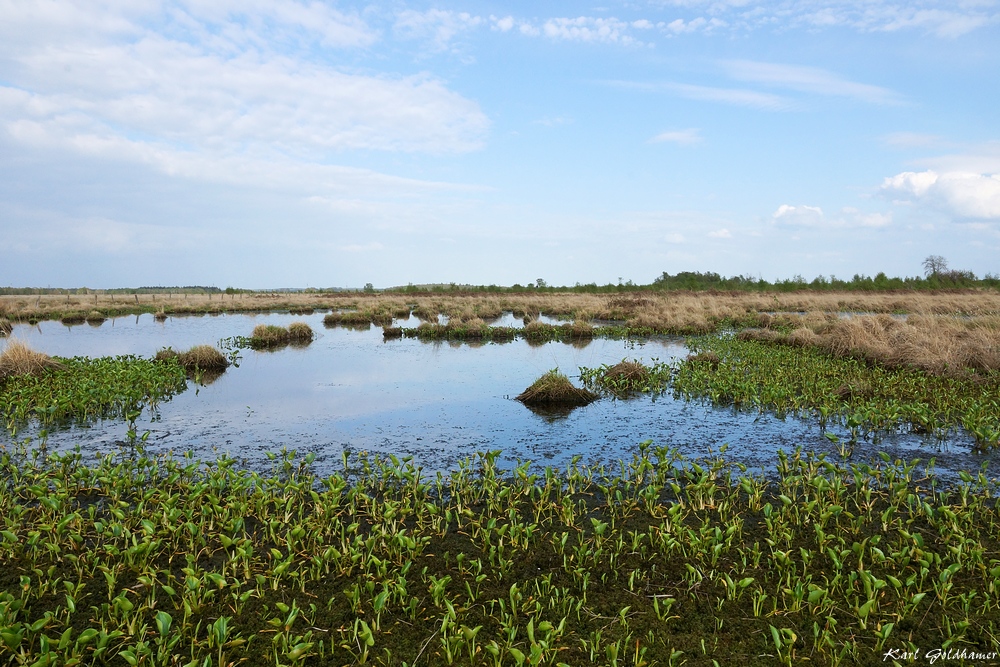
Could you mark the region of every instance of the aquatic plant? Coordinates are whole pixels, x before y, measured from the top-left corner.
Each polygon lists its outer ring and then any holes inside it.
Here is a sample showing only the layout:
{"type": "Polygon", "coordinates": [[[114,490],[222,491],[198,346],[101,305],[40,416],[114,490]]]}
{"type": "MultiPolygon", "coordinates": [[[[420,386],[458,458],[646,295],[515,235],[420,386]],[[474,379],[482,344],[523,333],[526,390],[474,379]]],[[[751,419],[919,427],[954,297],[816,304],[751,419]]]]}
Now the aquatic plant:
{"type": "Polygon", "coordinates": [[[667,388],[672,372],[671,366],[654,360],[650,367],[638,361],[625,359],[615,365],[604,365],[595,369],[580,367],[581,379],[585,386],[605,391],[617,397],[625,397],[631,394],[642,392],[660,393],[667,388]]]}
{"type": "Polygon", "coordinates": [[[561,373],[557,369],[553,369],[541,376],[519,395],[514,398],[528,406],[538,406],[542,407],[559,406],[569,407],[586,405],[598,399],[597,394],[586,389],[574,386],[565,374],[561,373]]]}
{"type": "Polygon", "coordinates": [[[952,430],[961,427],[970,433],[980,448],[996,446],[1000,440],[1000,375],[993,373],[983,376],[943,376],[929,374],[913,368],[888,368],[868,363],[854,356],[834,357],[814,347],[790,347],[743,336],[709,336],[688,340],[689,347],[694,353],[677,367],[672,386],[680,396],[708,398],[715,403],[732,404],[738,407],[815,416],[823,426],[829,420],[838,420],[848,427],[853,438],[864,436],[878,438],[880,434],[902,429],[944,437],[952,430]]]}
{"type": "Polygon", "coordinates": [[[344,456],[344,472],[320,479],[309,471],[314,456],[274,453],[275,472],[267,475],[241,470],[231,457],[210,462],[148,455],[142,448],[85,462],[79,453],[40,455],[26,451],[6,451],[0,458],[0,653],[11,664],[97,664],[576,665],[744,664],[749,667],[798,664],[881,665],[888,650],[992,653],[1000,614],[1000,525],[996,510],[997,483],[967,472],[951,486],[940,484],[931,465],[882,458],[860,465],[800,453],[780,454],[771,477],[749,474],[718,455],[692,461],[671,450],[642,443],[634,457],[608,469],[572,462],[565,470],[539,469],[526,462],[506,471],[498,467],[499,452],[481,452],[448,475],[427,476],[409,459],[344,456]]]}
{"type": "Polygon", "coordinates": [[[44,428],[68,420],[83,422],[106,418],[121,418],[133,422],[145,408],[155,409],[158,404],[186,388],[185,372],[177,361],[168,359],[159,361],[128,355],[118,357],[55,359],[30,351],[19,351],[8,362],[3,359],[12,350],[10,344],[0,359],[0,368],[7,378],[0,384],[0,413],[9,432],[14,433],[33,418],[44,428]],[[10,372],[9,367],[34,369],[31,373],[10,372]]]}

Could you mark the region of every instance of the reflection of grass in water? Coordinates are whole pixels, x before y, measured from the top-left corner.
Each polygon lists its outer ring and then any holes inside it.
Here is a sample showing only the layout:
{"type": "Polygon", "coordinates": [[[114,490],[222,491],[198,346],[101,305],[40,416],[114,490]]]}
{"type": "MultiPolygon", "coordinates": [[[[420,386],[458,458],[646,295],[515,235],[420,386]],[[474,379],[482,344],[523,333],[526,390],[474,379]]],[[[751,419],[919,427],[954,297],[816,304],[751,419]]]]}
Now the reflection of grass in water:
{"type": "Polygon", "coordinates": [[[991,652],[1000,599],[996,564],[985,559],[1000,546],[1000,524],[995,519],[995,485],[969,476],[952,491],[936,485],[932,471],[899,461],[857,466],[796,453],[779,457],[773,479],[751,475],[719,458],[694,461],[644,442],[634,457],[608,469],[571,466],[538,474],[526,463],[507,473],[497,467],[499,452],[478,454],[450,475],[427,480],[411,460],[345,457],[345,472],[319,480],[294,453],[274,454],[275,470],[270,476],[242,471],[230,457],[203,466],[189,460],[147,456],[142,447],[86,462],[80,454],[38,456],[19,448],[0,457],[1,511],[9,520],[0,535],[0,609],[4,610],[3,646],[27,665],[40,660],[44,645],[64,664],[95,659],[94,644],[125,660],[143,653],[149,664],[168,664],[174,654],[198,664],[414,664],[527,664],[610,665],[745,664],[749,667],[800,664],[881,664],[884,651],[899,646],[959,646],[965,651],[991,652]],[[71,636],[70,642],[41,641],[43,636],[71,636]]]}

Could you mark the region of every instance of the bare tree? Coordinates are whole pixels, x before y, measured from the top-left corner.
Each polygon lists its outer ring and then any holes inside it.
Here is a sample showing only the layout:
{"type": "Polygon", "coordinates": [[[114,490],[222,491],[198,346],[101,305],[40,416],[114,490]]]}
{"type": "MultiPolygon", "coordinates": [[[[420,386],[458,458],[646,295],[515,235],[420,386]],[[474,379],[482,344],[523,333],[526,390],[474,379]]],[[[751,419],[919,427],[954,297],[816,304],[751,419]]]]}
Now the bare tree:
{"type": "Polygon", "coordinates": [[[924,259],[922,263],[926,276],[929,277],[936,276],[945,272],[948,270],[947,262],[945,258],[939,255],[930,255],[924,259]]]}

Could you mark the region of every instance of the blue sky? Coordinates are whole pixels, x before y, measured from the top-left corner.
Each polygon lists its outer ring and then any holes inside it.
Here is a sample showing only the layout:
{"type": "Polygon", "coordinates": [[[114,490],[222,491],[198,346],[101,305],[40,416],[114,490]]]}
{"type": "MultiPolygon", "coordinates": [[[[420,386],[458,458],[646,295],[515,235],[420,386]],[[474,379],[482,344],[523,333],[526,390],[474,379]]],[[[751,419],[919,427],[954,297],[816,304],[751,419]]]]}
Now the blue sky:
{"type": "Polygon", "coordinates": [[[999,274],[1000,246],[1000,0],[847,1],[641,0],[600,4],[463,2],[370,4],[276,0],[148,1],[0,0],[0,285],[98,287],[193,284],[249,287],[394,285],[432,282],[497,283],[649,282],[663,272],[706,271],[777,278],[864,274],[917,275],[927,254],[944,255],[952,268],[999,274]]]}

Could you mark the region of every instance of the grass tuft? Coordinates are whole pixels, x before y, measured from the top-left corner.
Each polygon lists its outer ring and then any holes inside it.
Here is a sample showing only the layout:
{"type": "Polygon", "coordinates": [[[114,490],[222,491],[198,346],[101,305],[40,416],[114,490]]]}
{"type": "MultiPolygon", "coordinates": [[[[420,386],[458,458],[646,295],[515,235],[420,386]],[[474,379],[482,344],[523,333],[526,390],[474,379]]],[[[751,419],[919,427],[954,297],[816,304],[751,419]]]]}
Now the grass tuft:
{"type": "Polygon", "coordinates": [[[9,336],[13,330],[13,326],[9,319],[4,317],[0,317],[0,337],[9,336]]]}
{"type": "Polygon", "coordinates": [[[542,376],[515,398],[527,406],[547,407],[552,406],[569,407],[584,406],[594,401],[598,398],[597,394],[586,389],[576,387],[570,381],[567,376],[554,369],[542,376]]]}
{"type": "Polygon", "coordinates": [[[251,346],[255,349],[274,347],[288,344],[290,341],[290,335],[288,329],[275,325],[260,324],[255,327],[251,335],[251,346]]]}
{"type": "Polygon", "coordinates": [[[311,342],[314,338],[314,334],[310,326],[304,322],[298,321],[290,324],[287,331],[288,331],[289,340],[294,343],[306,343],[311,342]]]}
{"type": "Polygon", "coordinates": [[[0,356],[0,381],[10,377],[26,375],[36,375],[49,368],[60,368],[61,364],[46,354],[33,350],[24,343],[18,340],[10,340],[0,356]]]}
{"type": "Polygon", "coordinates": [[[217,349],[209,345],[198,345],[185,352],[177,355],[178,361],[188,372],[203,371],[223,371],[230,365],[225,356],[217,349]]]}
{"type": "Polygon", "coordinates": [[[105,322],[107,318],[102,312],[94,310],[89,312],[86,317],[87,324],[95,325],[99,326],[105,322]]]}

